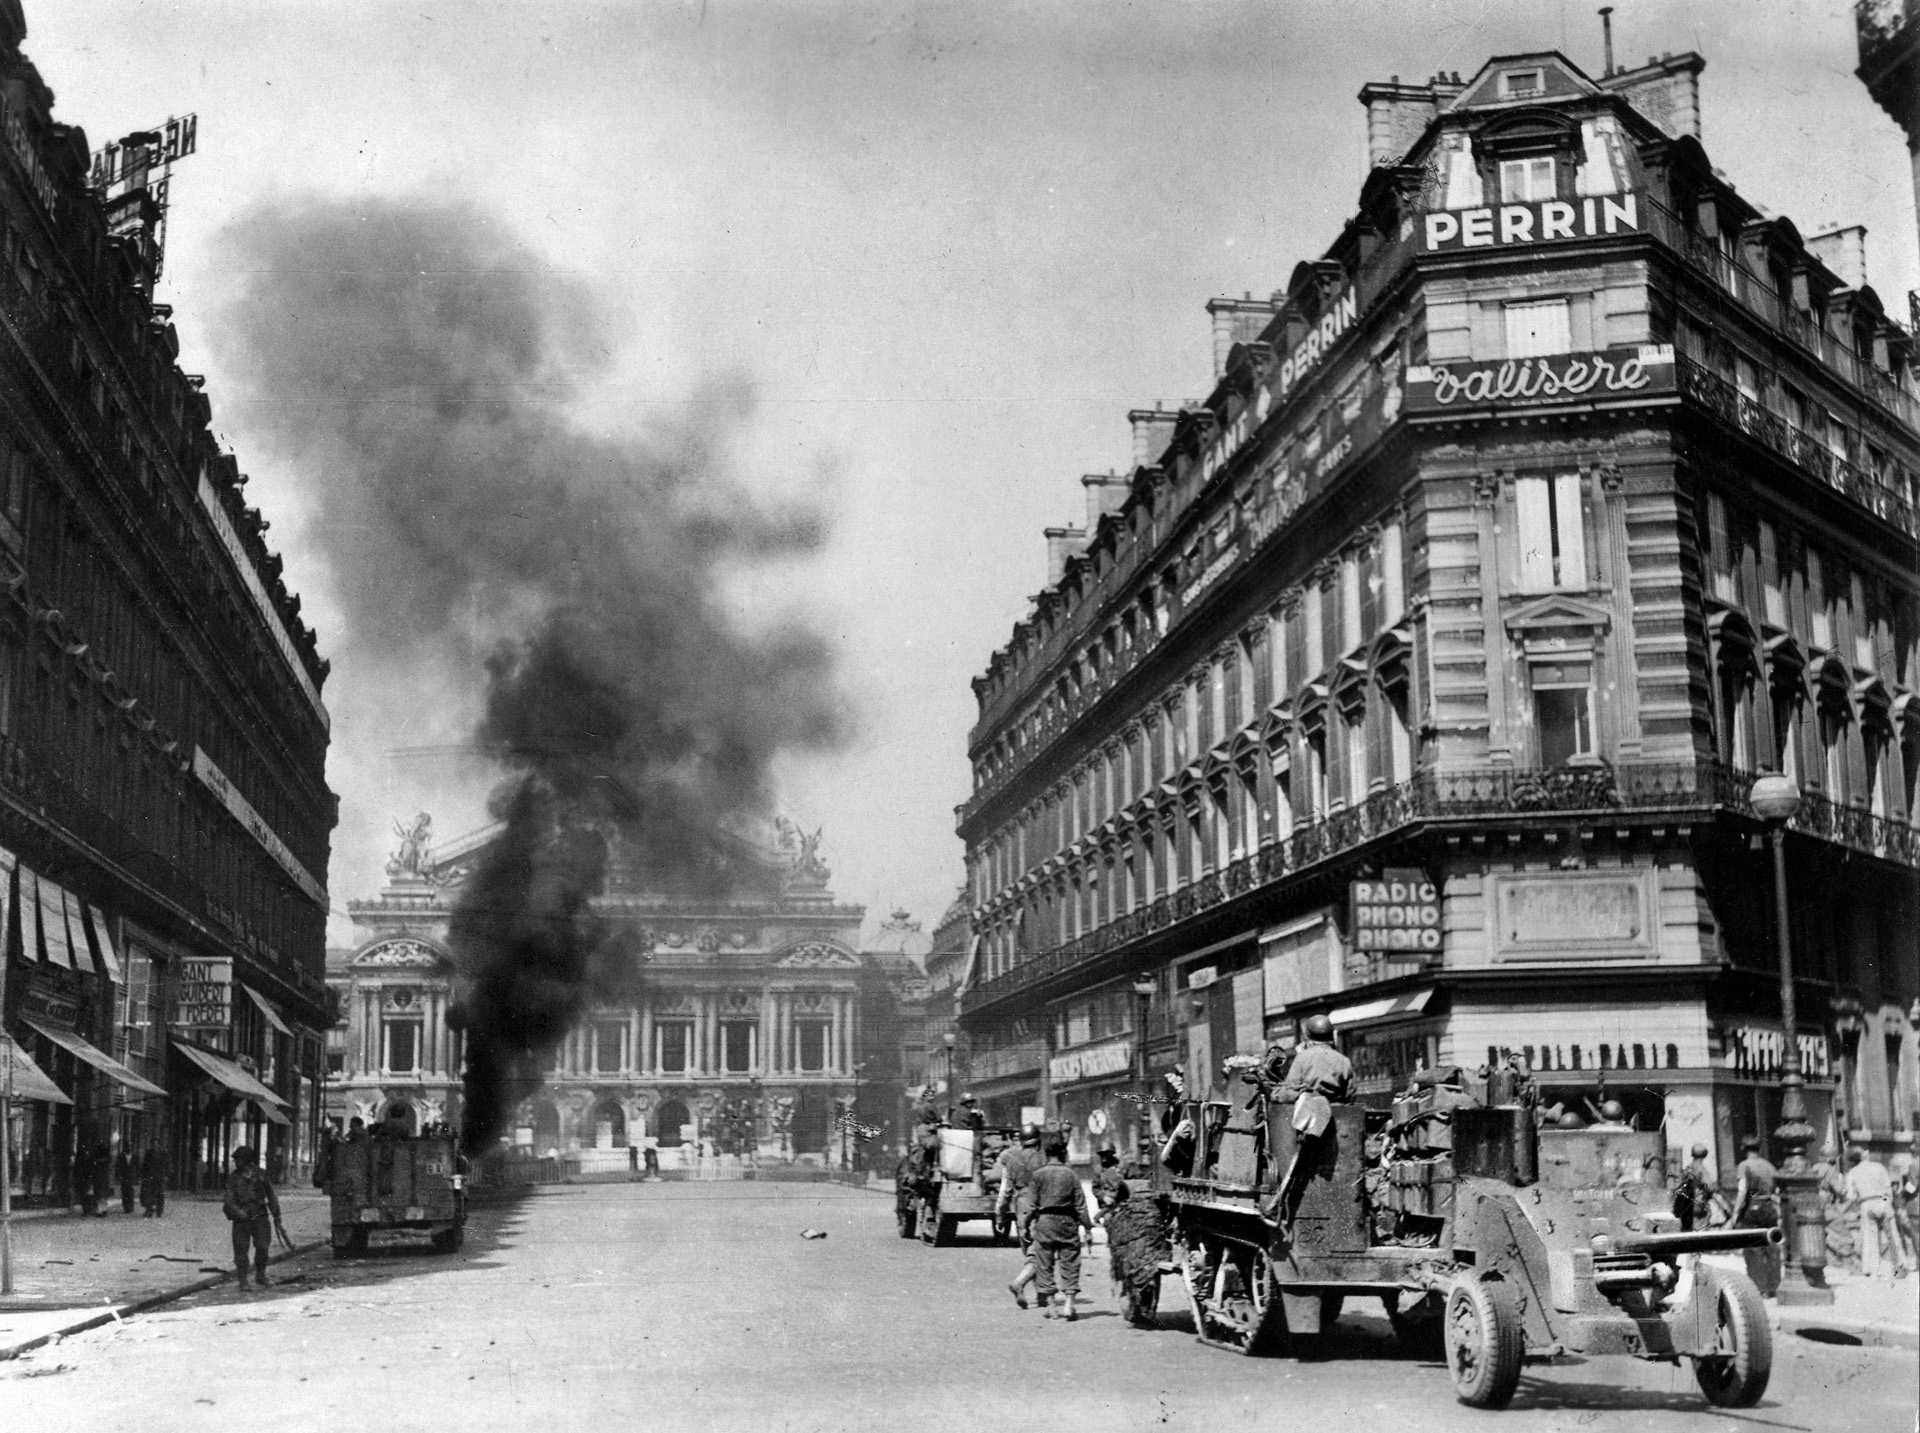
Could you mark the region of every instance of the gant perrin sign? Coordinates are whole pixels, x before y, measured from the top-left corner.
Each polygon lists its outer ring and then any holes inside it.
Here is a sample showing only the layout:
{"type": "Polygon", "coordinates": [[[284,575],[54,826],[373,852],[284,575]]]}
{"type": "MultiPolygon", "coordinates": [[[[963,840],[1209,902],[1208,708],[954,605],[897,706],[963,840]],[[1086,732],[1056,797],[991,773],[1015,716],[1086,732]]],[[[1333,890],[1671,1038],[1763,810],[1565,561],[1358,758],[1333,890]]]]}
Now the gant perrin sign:
{"type": "Polygon", "coordinates": [[[1642,231],[1636,193],[1626,193],[1616,196],[1591,196],[1572,201],[1554,200],[1504,204],[1460,211],[1435,211],[1423,216],[1423,249],[1428,253],[1531,245],[1540,243],[1595,238],[1642,231]]]}

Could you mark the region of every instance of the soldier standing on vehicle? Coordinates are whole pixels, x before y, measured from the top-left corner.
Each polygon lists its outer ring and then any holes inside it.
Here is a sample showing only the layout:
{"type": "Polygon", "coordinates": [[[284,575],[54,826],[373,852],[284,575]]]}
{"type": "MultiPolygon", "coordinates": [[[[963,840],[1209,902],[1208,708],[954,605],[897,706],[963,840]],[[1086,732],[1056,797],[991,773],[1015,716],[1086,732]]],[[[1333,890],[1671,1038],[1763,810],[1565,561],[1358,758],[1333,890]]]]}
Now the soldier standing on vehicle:
{"type": "Polygon", "coordinates": [[[1289,1225],[1308,1172],[1319,1165],[1319,1145],[1332,1123],[1331,1103],[1351,1103],[1353,1096],[1352,1062],[1332,1046],[1333,1026],[1326,1015],[1313,1015],[1303,1025],[1304,1043],[1298,1048],[1275,1100],[1282,1104],[1293,1103],[1294,1111],[1291,1123],[1296,1135],[1295,1151],[1271,1209],[1284,1227],[1289,1225]]]}
{"type": "MultiPolygon", "coordinates": [[[[1743,1157],[1736,1168],[1737,1187],[1730,1222],[1735,1227],[1771,1229],[1779,1224],[1779,1205],[1776,1190],[1777,1172],[1774,1166],[1760,1154],[1760,1139],[1750,1134],[1741,1140],[1743,1157]]],[[[1781,1277],[1780,1261],[1773,1246],[1743,1249],[1748,1273],[1763,1296],[1770,1299],[1777,1295],[1781,1277]]]]}
{"type": "Polygon", "coordinates": [[[1027,1232],[1031,1205],[1031,1180],[1044,1162],[1040,1150],[1040,1133],[1036,1126],[1027,1126],[1022,1132],[1018,1146],[1010,1148],[1001,1155],[998,1166],[1000,1175],[995,1217],[996,1225],[1003,1225],[1010,1219],[1023,1253],[1023,1264],[1016,1278],[1008,1287],[1018,1307],[1024,1310],[1027,1306],[1025,1290],[1037,1278],[1037,1264],[1027,1232]]]}
{"type": "Polygon", "coordinates": [[[1063,1134],[1052,1135],[1045,1149],[1047,1162],[1033,1177],[1031,1187],[1032,1211],[1032,1244],[1037,1270],[1038,1298],[1044,1315],[1073,1321],[1076,1317],[1075,1300],[1078,1295],[1083,1231],[1090,1232],[1092,1226],[1078,1177],[1067,1165],[1067,1141],[1063,1134]],[[1056,1292],[1061,1300],[1057,1316],[1053,1304],[1056,1292]]]}
{"type": "Polygon", "coordinates": [[[258,1285],[263,1289],[269,1285],[267,1270],[273,1231],[281,1217],[277,1196],[265,1175],[259,1168],[255,1151],[249,1146],[241,1145],[232,1154],[233,1166],[223,1210],[231,1224],[232,1243],[238,1288],[244,1292],[248,1287],[248,1252],[251,1247],[258,1285]]]}

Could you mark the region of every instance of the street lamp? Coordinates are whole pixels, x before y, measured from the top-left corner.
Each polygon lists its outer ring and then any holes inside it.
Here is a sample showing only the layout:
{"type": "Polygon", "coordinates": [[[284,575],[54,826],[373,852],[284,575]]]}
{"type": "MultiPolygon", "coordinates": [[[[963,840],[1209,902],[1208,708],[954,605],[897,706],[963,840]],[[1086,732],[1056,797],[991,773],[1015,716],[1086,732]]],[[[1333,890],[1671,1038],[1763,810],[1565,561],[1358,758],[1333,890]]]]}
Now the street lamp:
{"type": "Polygon", "coordinates": [[[1139,1132],[1135,1141],[1137,1154],[1141,1142],[1151,1137],[1152,1111],[1147,1049],[1149,1016],[1151,1003],[1157,987],[1157,980],[1150,974],[1141,974],[1134,979],[1131,986],[1135,1001],[1135,1034],[1138,1092],[1141,1098],[1139,1106],[1139,1132]]]}
{"type": "Polygon", "coordinates": [[[1784,840],[1786,826],[1801,807],[1801,792],[1792,777],[1771,772],[1755,778],[1748,799],[1756,817],[1767,827],[1772,853],[1776,915],[1778,974],[1783,1025],[1781,1122],[1773,1135],[1784,1156],[1778,1178],[1782,1188],[1787,1254],[1779,1296],[1781,1304],[1831,1304],[1834,1296],[1824,1284],[1825,1250],[1825,1218],[1821,1207],[1818,1177],[1808,1171],[1805,1150],[1817,1131],[1807,1122],[1802,1064],[1798,1038],[1796,989],[1792,961],[1784,840]]]}

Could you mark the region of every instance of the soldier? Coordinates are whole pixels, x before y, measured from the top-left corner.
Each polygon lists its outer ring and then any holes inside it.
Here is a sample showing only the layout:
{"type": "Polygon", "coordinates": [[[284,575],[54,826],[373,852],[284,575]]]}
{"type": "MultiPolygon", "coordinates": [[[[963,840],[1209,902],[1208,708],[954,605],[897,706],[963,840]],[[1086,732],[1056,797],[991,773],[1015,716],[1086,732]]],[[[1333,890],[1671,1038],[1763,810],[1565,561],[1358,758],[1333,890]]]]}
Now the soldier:
{"type": "Polygon", "coordinates": [[[984,1131],[986,1123],[984,1113],[979,1109],[976,1097],[971,1093],[962,1093],[957,1122],[977,1134],[984,1131]]]}
{"type": "Polygon", "coordinates": [[[233,1167],[223,1211],[230,1221],[237,1285],[242,1292],[248,1288],[248,1254],[251,1247],[257,1283],[262,1288],[268,1287],[267,1267],[274,1229],[281,1219],[279,1203],[271,1184],[258,1166],[256,1152],[249,1146],[241,1145],[232,1154],[233,1167]]]}
{"type": "Polygon", "coordinates": [[[1068,1149],[1066,1135],[1057,1133],[1050,1137],[1045,1149],[1046,1163],[1032,1178],[1030,1228],[1038,1282],[1038,1300],[1045,1316],[1073,1321],[1076,1317],[1075,1301],[1079,1291],[1080,1256],[1083,1236],[1092,1226],[1078,1178],[1066,1163],[1068,1149]],[[1056,1293],[1060,1299],[1056,1315],[1054,1301],[1056,1293]]]}
{"type": "Polygon", "coordinates": [[[1332,1047],[1333,1027],[1326,1015],[1313,1015],[1303,1025],[1304,1042],[1295,1055],[1275,1101],[1295,1105],[1291,1125],[1296,1134],[1295,1152],[1269,1212],[1288,1228],[1309,1171],[1319,1164],[1318,1146],[1332,1123],[1331,1103],[1350,1103],[1353,1097],[1351,1060],[1332,1047]]]}
{"type": "Polygon", "coordinates": [[[1103,1214],[1129,1198],[1129,1187],[1121,1172],[1117,1148],[1110,1141],[1102,1144],[1097,1153],[1098,1165],[1092,1180],[1092,1190],[1096,1204],[1103,1214]]]}
{"type": "MultiPolygon", "coordinates": [[[[1737,1188],[1729,1223],[1737,1227],[1771,1229],[1779,1223],[1779,1204],[1776,1190],[1777,1172],[1774,1166],[1760,1154],[1760,1139],[1750,1134],[1741,1140],[1743,1157],[1736,1168],[1737,1188]]],[[[1763,1297],[1771,1299],[1777,1295],[1781,1276],[1780,1260],[1771,1246],[1743,1249],[1747,1270],[1763,1297]]]]}
{"type": "Polygon", "coordinates": [[[996,1207],[996,1223],[1004,1223],[1010,1216],[1023,1252],[1023,1264],[1015,1279],[1008,1287],[1018,1307],[1023,1310],[1028,1307],[1024,1290],[1037,1278],[1037,1265],[1028,1236],[1031,1179],[1043,1163],[1040,1151],[1041,1136],[1037,1126],[1023,1128],[1018,1146],[1010,1148],[1001,1155],[998,1165],[1000,1176],[996,1207]]]}
{"type": "Polygon", "coordinates": [[[1713,1207],[1719,1197],[1706,1167],[1708,1148],[1705,1144],[1697,1143],[1691,1147],[1691,1161],[1683,1171],[1674,1195],[1673,1210],[1679,1219],[1681,1230],[1685,1232],[1709,1228],[1713,1207]]]}

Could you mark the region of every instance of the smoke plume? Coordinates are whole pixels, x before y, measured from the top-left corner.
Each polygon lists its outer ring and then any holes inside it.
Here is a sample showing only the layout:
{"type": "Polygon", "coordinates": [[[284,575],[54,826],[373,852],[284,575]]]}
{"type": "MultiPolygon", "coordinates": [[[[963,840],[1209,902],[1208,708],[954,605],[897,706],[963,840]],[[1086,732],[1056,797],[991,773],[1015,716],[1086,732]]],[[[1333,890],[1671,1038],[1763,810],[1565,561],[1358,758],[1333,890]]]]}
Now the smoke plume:
{"type": "MultiPolygon", "coordinates": [[[[542,1060],[592,1001],[628,992],[644,956],[631,936],[593,911],[613,852],[651,888],[718,896],[735,881],[729,832],[764,812],[771,761],[783,750],[827,746],[841,738],[842,716],[825,641],[792,622],[745,629],[728,614],[729,581],[814,552],[824,533],[819,513],[758,502],[728,462],[729,436],[749,406],[743,389],[715,393],[676,431],[620,440],[587,432],[569,417],[567,397],[607,371],[611,348],[588,292],[462,205],[312,202],[255,211],[230,230],[227,260],[245,279],[225,325],[227,367],[239,376],[246,440],[287,467],[308,505],[295,545],[324,561],[345,636],[331,644],[349,700],[368,713],[443,699],[430,674],[443,671],[482,694],[474,740],[510,768],[490,803],[506,831],[464,883],[449,929],[469,1071],[464,1123],[470,1147],[489,1144],[537,1080],[542,1060]]],[[[336,730],[337,745],[392,737],[336,730]]]]}

